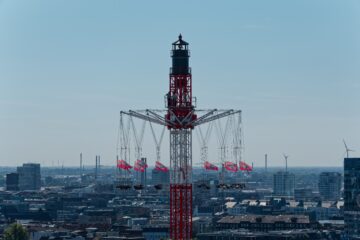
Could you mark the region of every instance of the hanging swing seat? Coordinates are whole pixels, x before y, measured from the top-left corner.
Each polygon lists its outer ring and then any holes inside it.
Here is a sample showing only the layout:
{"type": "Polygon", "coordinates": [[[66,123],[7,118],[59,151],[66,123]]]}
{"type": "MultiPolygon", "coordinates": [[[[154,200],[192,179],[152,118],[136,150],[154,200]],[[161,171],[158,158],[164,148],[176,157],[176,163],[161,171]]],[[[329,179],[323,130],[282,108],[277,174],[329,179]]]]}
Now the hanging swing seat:
{"type": "Polygon", "coordinates": [[[243,183],[235,183],[231,185],[232,188],[237,189],[244,189],[245,188],[245,184],[243,183]]]}
{"type": "Polygon", "coordinates": [[[144,188],[142,184],[137,184],[139,185],[135,185],[133,186],[135,190],[142,190],[144,188]]]}
{"type": "Polygon", "coordinates": [[[127,190],[131,189],[131,186],[129,185],[118,185],[115,187],[121,190],[127,190]]]}
{"type": "Polygon", "coordinates": [[[200,183],[202,184],[198,184],[197,187],[199,188],[203,188],[209,190],[210,188],[211,187],[204,183],[200,183]]]}

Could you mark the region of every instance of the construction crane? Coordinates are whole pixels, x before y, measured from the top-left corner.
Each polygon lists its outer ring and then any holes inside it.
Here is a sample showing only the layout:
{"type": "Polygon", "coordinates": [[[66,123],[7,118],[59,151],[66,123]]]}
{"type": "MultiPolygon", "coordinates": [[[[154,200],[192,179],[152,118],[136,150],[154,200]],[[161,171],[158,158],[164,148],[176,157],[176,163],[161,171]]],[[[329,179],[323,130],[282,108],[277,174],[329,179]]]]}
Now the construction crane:
{"type": "MultiPolygon", "coordinates": [[[[212,109],[208,110],[196,110],[196,99],[192,94],[192,74],[189,65],[189,56],[190,58],[189,44],[183,40],[180,33],[177,41],[172,44],[171,56],[172,58],[172,65],[169,76],[169,90],[165,95],[165,110],[153,110],[149,109],[143,110],[135,110],[121,111],[120,116],[124,114],[156,124],[165,126],[170,132],[170,213],[170,239],[192,239],[192,131],[197,126],[235,114],[241,114],[241,110],[235,110],[231,109],[225,110],[212,109]]],[[[127,150],[128,136],[127,134],[124,140],[126,144],[120,149],[124,149],[124,155],[127,150]]]]}

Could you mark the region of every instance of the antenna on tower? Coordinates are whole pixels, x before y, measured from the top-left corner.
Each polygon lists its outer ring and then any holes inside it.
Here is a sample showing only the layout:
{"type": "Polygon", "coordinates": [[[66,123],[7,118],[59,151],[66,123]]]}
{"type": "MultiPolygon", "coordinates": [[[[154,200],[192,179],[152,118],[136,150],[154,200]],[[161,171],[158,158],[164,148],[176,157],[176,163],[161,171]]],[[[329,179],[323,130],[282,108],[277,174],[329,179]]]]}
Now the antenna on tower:
{"type": "Polygon", "coordinates": [[[346,153],[346,157],[349,158],[349,152],[354,152],[354,150],[348,148],[348,147],[344,139],[343,138],[343,142],[345,147],[346,153]]]}
{"type": "Polygon", "coordinates": [[[288,169],[288,159],[289,155],[283,154],[285,161],[285,170],[287,173],[288,169]]]}

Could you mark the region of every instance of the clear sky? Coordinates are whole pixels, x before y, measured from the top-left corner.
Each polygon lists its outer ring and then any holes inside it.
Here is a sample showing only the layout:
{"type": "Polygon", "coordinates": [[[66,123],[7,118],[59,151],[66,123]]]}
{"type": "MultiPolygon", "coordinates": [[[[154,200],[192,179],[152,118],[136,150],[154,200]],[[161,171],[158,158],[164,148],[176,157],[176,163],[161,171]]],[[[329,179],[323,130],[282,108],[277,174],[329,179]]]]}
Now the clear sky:
{"type": "MultiPolygon", "coordinates": [[[[96,153],[101,155],[103,164],[112,165],[115,158],[119,113],[120,109],[163,108],[163,96],[167,92],[170,61],[170,45],[181,32],[190,45],[193,74],[193,94],[198,98],[198,107],[238,108],[243,110],[245,149],[245,160],[262,167],[264,154],[269,153],[269,165],[283,165],[283,152],[289,154],[289,166],[341,166],[344,155],[343,137],[356,152],[352,156],[360,155],[360,0],[253,1],[159,1],[23,0],[0,0],[0,165],[18,165],[24,162],[37,162],[50,166],[59,162],[68,165],[78,165],[79,152],[83,152],[85,164],[94,164],[96,153]]],[[[144,152],[149,151],[149,162],[154,163],[152,138],[146,138],[144,152]]],[[[166,145],[163,146],[164,163],[168,162],[166,145]]],[[[194,149],[194,162],[200,159],[194,149]]]]}

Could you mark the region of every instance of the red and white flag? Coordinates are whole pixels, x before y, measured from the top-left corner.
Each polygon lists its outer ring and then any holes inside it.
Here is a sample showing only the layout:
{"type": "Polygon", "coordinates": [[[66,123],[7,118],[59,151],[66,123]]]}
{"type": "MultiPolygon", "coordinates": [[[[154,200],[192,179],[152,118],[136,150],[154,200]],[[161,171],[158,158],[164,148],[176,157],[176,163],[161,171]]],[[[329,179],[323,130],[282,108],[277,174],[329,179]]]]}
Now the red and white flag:
{"type": "Polygon", "coordinates": [[[240,171],[246,171],[248,172],[253,170],[252,166],[248,165],[248,164],[242,161],[241,160],[239,164],[240,168],[240,171]]]}
{"type": "Polygon", "coordinates": [[[216,165],[209,163],[211,162],[205,161],[204,163],[204,167],[207,171],[208,170],[218,171],[218,167],[216,165]]]}
{"type": "Polygon", "coordinates": [[[228,161],[223,164],[225,169],[232,172],[237,172],[238,170],[237,164],[229,161],[228,161]]]}
{"type": "Polygon", "coordinates": [[[125,160],[117,160],[117,168],[129,171],[132,167],[132,166],[128,164],[125,160]]]}
{"type": "Polygon", "coordinates": [[[168,172],[169,170],[167,167],[160,162],[158,161],[156,161],[155,168],[157,171],[168,172]]]}
{"type": "Polygon", "coordinates": [[[139,159],[137,160],[136,161],[134,165],[134,170],[140,172],[145,172],[145,171],[148,166],[143,160],[139,159]]]}

